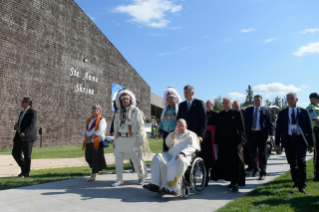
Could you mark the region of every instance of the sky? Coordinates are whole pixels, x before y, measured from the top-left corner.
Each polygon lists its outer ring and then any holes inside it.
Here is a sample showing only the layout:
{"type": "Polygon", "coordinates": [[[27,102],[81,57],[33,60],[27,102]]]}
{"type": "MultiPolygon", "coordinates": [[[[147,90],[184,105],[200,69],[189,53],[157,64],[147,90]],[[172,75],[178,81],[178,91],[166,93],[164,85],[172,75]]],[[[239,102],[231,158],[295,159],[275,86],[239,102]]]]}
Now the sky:
{"type": "Polygon", "coordinates": [[[152,93],[163,96],[164,90],[169,86],[174,86],[183,97],[183,87],[188,84],[195,87],[195,97],[204,101],[215,98],[220,95],[224,97],[229,96],[242,102],[245,100],[245,89],[251,84],[255,94],[261,94],[263,98],[272,101],[277,96],[283,97],[287,92],[297,92],[299,106],[306,107],[309,103],[309,94],[313,92],[319,92],[319,0],[167,0],[74,0],[84,12],[88,15],[101,31],[114,45],[151,88],[152,93]]]}

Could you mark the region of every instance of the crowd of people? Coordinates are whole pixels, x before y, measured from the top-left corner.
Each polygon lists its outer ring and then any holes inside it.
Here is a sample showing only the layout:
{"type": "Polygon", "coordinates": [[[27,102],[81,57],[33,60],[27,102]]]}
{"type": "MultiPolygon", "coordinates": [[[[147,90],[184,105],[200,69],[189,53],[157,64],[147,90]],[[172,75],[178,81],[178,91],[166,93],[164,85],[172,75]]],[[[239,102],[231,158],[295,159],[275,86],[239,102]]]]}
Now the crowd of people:
{"type": "MultiPolygon", "coordinates": [[[[267,175],[267,139],[275,143],[275,148],[284,147],[287,160],[290,166],[293,188],[298,188],[299,192],[306,194],[306,152],[314,152],[315,181],[319,181],[319,162],[316,142],[319,138],[319,95],[315,93],[310,94],[310,105],[305,109],[297,106],[298,98],[296,93],[291,92],[286,95],[289,107],[280,111],[277,120],[273,118],[268,107],[262,107],[262,95],[254,95],[254,105],[246,108],[241,108],[239,101],[234,101],[229,97],[223,97],[223,110],[219,113],[213,110],[214,101],[209,100],[205,103],[201,100],[194,98],[195,90],[188,84],[184,89],[185,102],[174,87],[168,87],[164,92],[163,100],[164,108],[158,129],[163,137],[163,152],[155,155],[152,161],[151,172],[151,180],[149,184],[144,184],[148,174],[146,166],[142,156],[151,152],[144,126],[144,116],[142,111],[137,107],[135,94],[126,88],[117,93],[115,104],[116,108],[110,134],[114,136],[113,143],[116,168],[116,181],[110,186],[115,187],[124,185],[123,172],[123,160],[129,159],[138,176],[138,184],[151,191],[169,194],[181,195],[182,177],[190,163],[194,154],[203,159],[207,170],[207,179],[215,181],[222,179],[230,182],[228,187],[234,192],[239,192],[238,186],[245,186],[246,176],[246,171],[252,170],[251,177],[256,177],[260,180],[264,180],[267,175]],[[245,162],[248,166],[245,171],[245,162]]],[[[87,120],[83,133],[84,138],[83,145],[86,160],[92,169],[92,174],[88,181],[95,181],[102,170],[107,168],[103,149],[106,138],[107,124],[105,118],[101,116],[102,107],[96,103],[92,108],[92,116],[87,120]]],[[[12,154],[23,171],[17,177],[24,178],[29,176],[33,143],[36,139],[36,133],[35,126],[37,118],[37,113],[32,107],[32,100],[26,96],[22,102],[23,111],[21,111],[18,122],[14,125],[16,132],[12,154]]],[[[207,180],[205,186],[209,186],[207,180]]]]}

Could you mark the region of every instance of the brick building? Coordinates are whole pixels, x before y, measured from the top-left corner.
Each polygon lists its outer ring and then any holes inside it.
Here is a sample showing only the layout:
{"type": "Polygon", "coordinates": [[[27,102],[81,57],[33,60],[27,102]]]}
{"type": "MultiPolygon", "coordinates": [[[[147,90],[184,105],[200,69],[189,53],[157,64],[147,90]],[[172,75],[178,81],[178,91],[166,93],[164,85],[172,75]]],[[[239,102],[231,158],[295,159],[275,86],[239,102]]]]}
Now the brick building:
{"type": "MultiPolygon", "coordinates": [[[[111,95],[112,83],[122,85],[136,93],[137,100],[147,119],[150,119],[150,87],[90,19],[73,0],[0,0],[0,97],[1,101],[0,110],[0,149],[11,149],[14,135],[13,125],[17,122],[22,98],[29,95],[33,101],[33,106],[38,112],[37,129],[43,128],[43,146],[75,145],[81,143],[83,138],[81,134],[86,121],[90,114],[92,104],[99,103],[102,107],[102,115],[106,118],[109,128],[113,116],[111,109],[111,95]]],[[[39,137],[34,146],[39,147],[39,137]]]]}

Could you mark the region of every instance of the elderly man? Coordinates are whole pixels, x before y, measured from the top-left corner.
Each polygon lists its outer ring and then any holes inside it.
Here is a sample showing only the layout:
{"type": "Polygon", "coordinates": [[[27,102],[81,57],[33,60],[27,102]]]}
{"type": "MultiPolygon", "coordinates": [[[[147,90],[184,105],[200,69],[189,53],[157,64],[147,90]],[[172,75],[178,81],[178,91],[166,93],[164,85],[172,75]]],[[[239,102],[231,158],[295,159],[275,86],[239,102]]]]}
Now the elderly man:
{"type": "Polygon", "coordinates": [[[169,87],[165,90],[163,100],[164,109],[161,116],[161,122],[159,126],[158,130],[162,135],[163,133],[163,152],[167,152],[168,148],[165,143],[165,140],[168,134],[174,130],[176,126],[176,121],[178,110],[178,105],[182,100],[177,90],[173,87],[169,87]]]}
{"type": "Polygon", "coordinates": [[[306,156],[307,148],[310,153],[314,151],[314,144],[313,131],[311,121],[309,114],[306,109],[297,106],[298,99],[296,93],[291,92],[286,95],[289,107],[280,111],[278,115],[275,144],[276,149],[281,148],[279,147],[280,137],[281,139],[282,145],[285,149],[286,157],[290,166],[292,181],[293,179],[294,184],[291,188],[298,188],[300,193],[308,194],[309,193],[305,190],[306,184],[307,173],[306,168],[306,156]]]}
{"type": "Polygon", "coordinates": [[[187,125],[185,119],[178,119],[176,129],[167,136],[166,140],[166,144],[169,148],[169,152],[160,153],[156,154],[152,160],[151,175],[152,179],[150,184],[142,186],[148,190],[155,192],[161,191],[167,194],[181,195],[181,190],[182,178],[184,173],[187,169],[191,162],[191,157],[196,151],[200,149],[198,138],[196,134],[188,130],[187,129],[187,125]]]}
{"type": "Polygon", "coordinates": [[[218,152],[218,158],[212,170],[211,177],[212,180],[216,181],[220,179],[223,179],[231,182],[229,188],[234,192],[238,192],[238,186],[245,186],[245,172],[244,168],[243,147],[245,144],[244,127],[241,113],[239,111],[231,109],[232,105],[232,99],[226,96],[223,100],[223,108],[225,109],[218,114],[218,120],[216,130],[215,147],[219,149],[218,152]]]}
{"type": "Polygon", "coordinates": [[[116,182],[111,185],[113,187],[121,186],[123,183],[123,159],[131,159],[133,163],[135,169],[138,175],[138,185],[143,185],[147,176],[147,168],[144,161],[142,157],[142,151],[151,153],[150,151],[146,134],[144,127],[143,113],[136,106],[136,100],[135,96],[131,91],[127,90],[123,90],[119,92],[116,98],[116,105],[118,109],[115,113],[114,126],[114,140],[113,144],[115,148],[114,152],[115,158],[117,179],[116,182]]]}
{"type": "Polygon", "coordinates": [[[182,118],[185,119],[188,126],[188,130],[190,130],[196,133],[199,138],[200,142],[202,142],[205,136],[207,120],[206,119],[206,112],[204,104],[204,102],[200,100],[194,98],[194,95],[195,91],[193,86],[189,85],[188,85],[184,87],[184,96],[186,100],[179,105],[179,108],[177,118],[178,119],[182,118]]]}

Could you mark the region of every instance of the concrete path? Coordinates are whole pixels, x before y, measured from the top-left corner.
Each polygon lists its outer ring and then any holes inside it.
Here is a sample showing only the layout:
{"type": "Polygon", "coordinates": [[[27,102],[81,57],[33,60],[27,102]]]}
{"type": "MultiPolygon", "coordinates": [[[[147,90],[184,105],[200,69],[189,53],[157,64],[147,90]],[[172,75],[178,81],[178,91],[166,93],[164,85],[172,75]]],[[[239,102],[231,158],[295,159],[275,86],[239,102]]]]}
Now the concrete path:
{"type": "MultiPolygon", "coordinates": [[[[231,201],[235,199],[243,196],[260,185],[268,182],[288,171],[289,167],[286,160],[285,154],[279,155],[274,154],[269,158],[268,163],[266,180],[259,182],[258,178],[246,177],[247,186],[243,187],[239,187],[240,193],[232,193],[227,186],[229,183],[221,180],[217,182],[210,181],[210,185],[200,195],[191,194],[188,199],[168,195],[162,196],[144,189],[140,186],[136,185],[137,177],[134,173],[124,173],[125,185],[120,187],[114,188],[108,186],[115,181],[115,175],[109,174],[103,174],[98,176],[98,181],[92,182],[87,182],[85,178],[81,178],[32,186],[15,189],[0,191],[0,199],[1,211],[9,212],[13,211],[40,212],[44,211],[51,212],[59,211],[64,212],[71,211],[84,212],[93,211],[104,211],[121,212],[126,211],[135,212],[151,212],[163,211],[167,212],[186,211],[194,211],[198,212],[207,211],[214,211],[224,206],[231,201]]],[[[307,159],[311,158],[314,154],[308,154],[307,159]]]]}
{"type": "MultiPolygon", "coordinates": [[[[51,159],[32,159],[31,164],[31,170],[45,169],[54,168],[73,167],[82,166],[88,166],[87,162],[86,162],[84,157],[81,157],[77,158],[73,158],[51,159]]],[[[14,159],[11,155],[0,155],[0,177],[4,177],[17,176],[21,171],[20,167],[19,167],[14,159]]],[[[109,164],[115,164],[115,159],[113,153],[108,153],[110,154],[105,154],[106,163],[109,164]]],[[[152,154],[152,155],[148,157],[143,157],[147,161],[151,161],[153,156],[156,154],[152,154]]]]}

